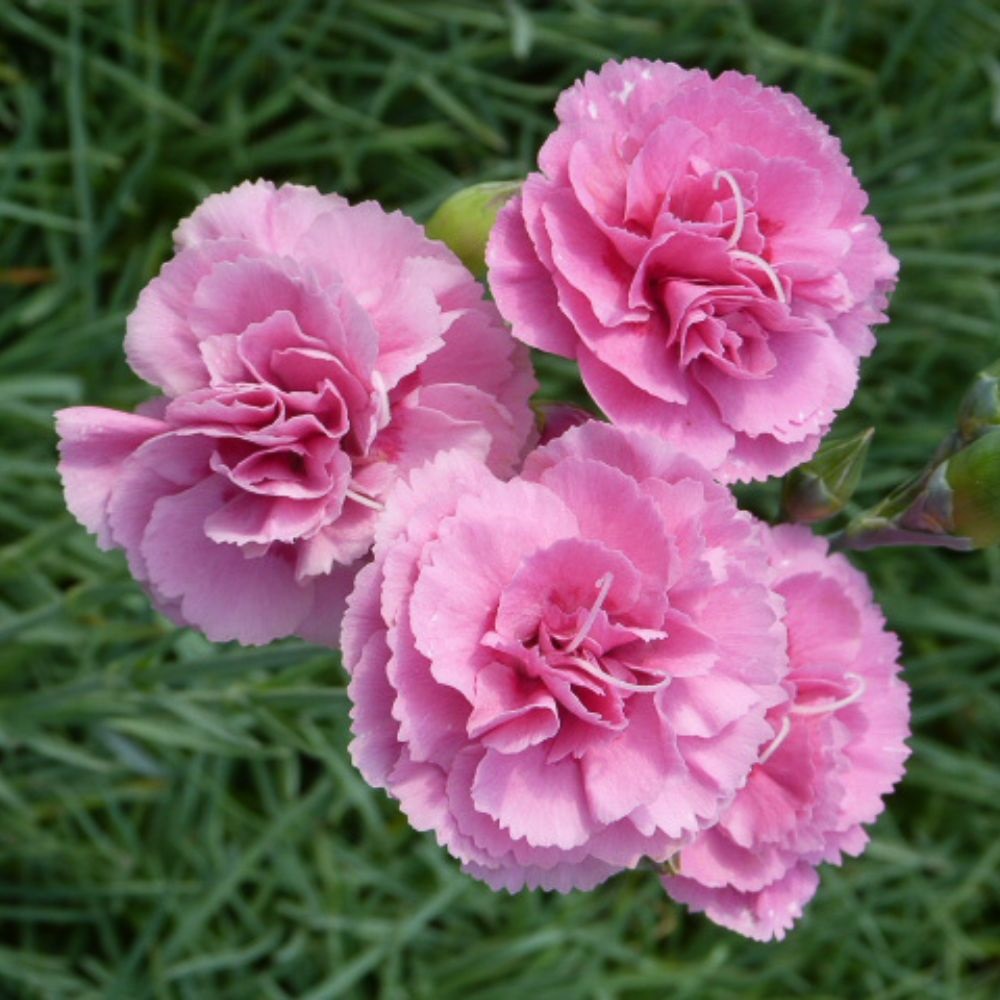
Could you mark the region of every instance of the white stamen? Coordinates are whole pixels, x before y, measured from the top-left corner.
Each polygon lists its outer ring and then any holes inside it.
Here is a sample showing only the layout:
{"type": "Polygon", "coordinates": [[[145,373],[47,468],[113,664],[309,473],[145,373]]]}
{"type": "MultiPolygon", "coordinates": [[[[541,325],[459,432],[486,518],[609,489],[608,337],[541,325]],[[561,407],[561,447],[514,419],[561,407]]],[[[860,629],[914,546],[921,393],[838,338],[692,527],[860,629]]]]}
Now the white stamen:
{"type": "Polygon", "coordinates": [[[627,681],[616,677],[601,669],[599,665],[579,656],[568,658],[572,663],[593,677],[623,690],[640,693],[648,693],[657,691],[667,687],[671,683],[672,677],[668,676],[653,684],[645,685],[627,681]]]}
{"type": "Polygon", "coordinates": [[[596,582],[599,589],[598,595],[586,618],[563,651],[570,654],[584,641],[593,625],[613,583],[614,578],[612,573],[608,572],[596,582]]]}
{"type": "Polygon", "coordinates": [[[838,700],[830,702],[818,702],[806,705],[795,705],[789,710],[791,714],[806,716],[818,715],[836,711],[857,702],[867,691],[867,681],[862,677],[853,673],[849,673],[844,676],[856,682],[856,687],[850,694],[838,700]]]}
{"type": "Polygon", "coordinates": [[[720,179],[725,180],[731,190],[736,206],[736,215],[734,227],[727,241],[727,247],[731,249],[737,245],[742,235],[745,219],[745,205],[741,190],[734,176],[729,171],[721,170],[715,174],[712,185],[713,190],[717,190],[720,179]]]}
{"type": "Polygon", "coordinates": [[[383,378],[378,371],[373,371],[371,376],[372,386],[377,395],[376,425],[380,429],[388,424],[390,417],[390,413],[388,401],[388,395],[383,378]]]}
{"type": "Polygon", "coordinates": [[[778,274],[768,262],[758,255],[745,251],[732,249],[730,252],[731,257],[747,261],[763,269],[768,276],[774,288],[778,300],[783,304],[787,304],[787,299],[779,278],[778,274]]]}
{"type": "Polygon", "coordinates": [[[384,510],[384,505],[375,499],[360,492],[355,489],[347,488],[345,491],[345,496],[364,506],[380,512],[384,510]]]}
{"type": "Polygon", "coordinates": [[[765,749],[759,757],[758,764],[762,765],[770,759],[789,735],[791,728],[791,719],[786,715],[782,720],[781,725],[777,734],[771,742],[765,749]]]}

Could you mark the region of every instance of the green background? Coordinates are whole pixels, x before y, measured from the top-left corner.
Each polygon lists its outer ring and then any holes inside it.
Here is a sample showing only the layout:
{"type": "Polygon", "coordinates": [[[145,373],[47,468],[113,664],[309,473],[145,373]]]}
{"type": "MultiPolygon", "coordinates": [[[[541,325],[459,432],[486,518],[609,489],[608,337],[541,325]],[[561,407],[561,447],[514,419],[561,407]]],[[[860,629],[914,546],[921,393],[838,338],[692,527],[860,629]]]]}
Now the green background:
{"type": "MultiPolygon", "coordinates": [[[[797,929],[781,944],[750,943],[672,905],[649,874],[625,873],[591,894],[500,896],[467,878],[429,836],[414,835],[391,802],[366,787],[348,764],[344,677],[332,653],[289,642],[258,650],[214,646],[155,617],[118,554],[103,554],[64,510],[54,463],[53,408],[83,402],[130,408],[149,392],[125,367],[121,347],[125,315],[170,252],[169,231],[204,196],[256,175],[308,183],[427,217],[444,195],[468,182],[523,176],[550,127],[558,90],[606,59],[641,54],[719,70],[733,66],[794,91],[839,133],[903,267],[891,317],[842,428],[878,427],[859,500],[869,501],[920,465],[949,424],[966,379],[1000,354],[1000,8],[989,0],[747,3],[617,0],[565,3],[142,2],[11,0],[0,4],[0,960],[0,996],[56,998],[591,997],[983,997],[1000,995],[1000,619],[1000,559],[996,550],[969,555],[884,550],[857,557],[904,642],[906,675],[914,690],[914,756],[865,857],[823,871],[821,889],[797,929]]],[[[549,395],[570,392],[566,366],[544,367],[549,395]]],[[[755,491],[754,503],[773,505],[771,486],[755,491]]]]}

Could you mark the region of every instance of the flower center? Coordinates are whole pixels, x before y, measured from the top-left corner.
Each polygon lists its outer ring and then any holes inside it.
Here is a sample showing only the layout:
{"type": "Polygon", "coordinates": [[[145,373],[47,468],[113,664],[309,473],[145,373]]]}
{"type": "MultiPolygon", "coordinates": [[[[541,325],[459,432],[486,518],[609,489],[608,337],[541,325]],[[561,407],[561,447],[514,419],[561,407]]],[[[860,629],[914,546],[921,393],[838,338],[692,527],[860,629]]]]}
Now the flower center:
{"type": "Polygon", "coordinates": [[[607,598],[614,581],[614,575],[608,571],[596,581],[597,596],[575,632],[564,645],[561,635],[550,633],[543,625],[539,634],[539,644],[551,668],[566,668],[578,670],[610,687],[629,692],[646,693],[658,690],[667,686],[672,678],[668,676],[650,684],[637,683],[615,675],[602,664],[601,657],[604,651],[592,639],[585,648],[580,649],[588,639],[607,598]]]}
{"type": "Polygon", "coordinates": [[[563,662],[567,662],[579,668],[596,679],[618,689],[636,693],[649,693],[657,691],[670,685],[672,678],[668,675],[650,684],[642,684],[628,681],[622,678],[617,677],[602,667],[598,659],[591,654],[585,651],[582,656],[567,656],[563,662]]]}
{"type": "Polygon", "coordinates": [[[724,181],[730,190],[735,204],[736,213],[733,228],[727,240],[727,248],[732,258],[745,262],[763,271],[773,287],[777,300],[783,304],[787,304],[787,297],[776,270],[763,257],[745,250],[738,249],[738,245],[743,233],[746,215],[745,201],[738,183],[734,176],[728,170],[718,170],[715,175],[712,184],[713,190],[718,190],[720,180],[724,181]]]}
{"type": "MultiPolygon", "coordinates": [[[[833,713],[858,701],[864,696],[867,690],[867,681],[859,675],[852,673],[846,673],[845,678],[853,683],[853,690],[843,697],[833,700],[811,702],[807,704],[793,704],[783,718],[778,732],[760,755],[757,764],[762,766],[775,754],[791,732],[792,724],[791,716],[815,716],[833,713]]],[[[832,684],[836,682],[820,682],[832,684]]]]}
{"type": "Polygon", "coordinates": [[[614,580],[613,574],[608,572],[597,581],[598,595],[584,620],[563,651],[568,654],[576,650],[588,635],[609,592],[614,580]]]}
{"type": "Polygon", "coordinates": [[[736,215],[734,225],[727,242],[727,247],[731,249],[737,246],[742,235],[745,219],[745,205],[741,190],[736,180],[730,172],[725,170],[720,170],[715,175],[712,185],[713,190],[718,190],[720,180],[724,180],[730,188],[736,207],[736,215]]]}
{"type": "Polygon", "coordinates": [[[864,696],[867,690],[867,681],[859,675],[852,673],[846,673],[844,678],[853,682],[854,688],[847,695],[832,701],[821,701],[804,704],[795,704],[789,709],[790,714],[805,716],[820,715],[837,711],[854,703],[864,696]]]}

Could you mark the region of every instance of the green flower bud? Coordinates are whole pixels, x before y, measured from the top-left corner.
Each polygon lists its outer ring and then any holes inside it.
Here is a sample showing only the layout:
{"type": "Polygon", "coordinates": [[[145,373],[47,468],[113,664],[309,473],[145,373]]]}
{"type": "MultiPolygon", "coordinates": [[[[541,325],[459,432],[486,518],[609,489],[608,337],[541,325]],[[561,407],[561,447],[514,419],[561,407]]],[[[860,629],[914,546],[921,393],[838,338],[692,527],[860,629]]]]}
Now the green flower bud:
{"type": "Polygon", "coordinates": [[[969,538],[975,547],[986,547],[1000,542],[1000,426],[986,431],[948,460],[945,475],[952,492],[952,506],[953,534],[969,538]]]}
{"type": "Polygon", "coordinates": [[[954,497],[953,490],[947,478],[948,463],[944,462],[936,467],[920,481],[907,498],[908,504],[895,518],[896,525],[905,530],[936,535],[954,535],[954,497]]]}
{"type": "Polygon", "coordinates": [[[965,441],[971,441],[992,427],[1000,426],[1000,362],[997,362],[977,375],[961,403],[959,410],[958,425],[961,436],[965,441]]]}
{"type": "Polygon", "coordinates": [[[812,460],[792,470],[784,479],[782,497],[783,507],[790,519],[801,523],[813,523],[830,517],[840,512],[846,505],[856,489],[874,432],[872,427],[850,438],[824,442],[812,460]]]}
{"type": "Polygon", "coordinates": [[[485,251],[490,232],[500,210],[520,189],[522,181],[483,182],[458,191],[441,204],[426,225],[427,236],[443,241],[478,278],[486,275],[485,251]]]}

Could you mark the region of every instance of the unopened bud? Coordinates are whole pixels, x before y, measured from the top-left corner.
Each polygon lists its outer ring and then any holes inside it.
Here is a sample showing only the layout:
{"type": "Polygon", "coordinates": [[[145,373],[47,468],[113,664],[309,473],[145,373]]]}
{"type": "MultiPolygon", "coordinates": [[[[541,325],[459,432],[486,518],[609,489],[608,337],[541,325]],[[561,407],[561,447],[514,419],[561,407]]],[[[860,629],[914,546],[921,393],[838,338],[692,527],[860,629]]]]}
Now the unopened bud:
{"type": "Polygon", "coordinates": [[[428,237],[443,241],[476,276],[482,278],[486,275],[485,251],[490,232],[500,210],[520,189],[522,181],[505,181],[480,183],[458,191],[441,204],[425,226],[428,237]]]}
{"type": "Polygon", "coordinates": [[[1000,543],[1000,426],[983,433],[948,460],[945,475],[952,492],[951,503],[952,508],[953,534],[966,537],[978,548],[1000,543]]]}
{"type": "Polygon", "coordinates": [[[782,498],[784,508],[789,518],[797,522],[812,523],[828,518],[840,512],[846,505],[856,489],[874,432],[872,427],[850,438],[824,442],[814,457],[808,462],[792,470],[784,479],[782,498]]]}
{"type": "Polygon", "coordinates": [[[915,492],[911,492],[908,505],[897,515],[895,522],[901,529],[935,535],[949,535],[954,534],[953,490],[947,478],[948,463],[944,462],[932,470],[918,485],[915,492]]]}
{"type": "Polygon", "coordinates": [[[994,427],[1000,426],[1000,361],[978,373],[960,405],[958,423],[959,431],[964,441],[972,441],[980,435],[994,427]]]}

